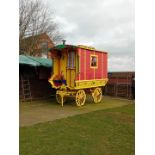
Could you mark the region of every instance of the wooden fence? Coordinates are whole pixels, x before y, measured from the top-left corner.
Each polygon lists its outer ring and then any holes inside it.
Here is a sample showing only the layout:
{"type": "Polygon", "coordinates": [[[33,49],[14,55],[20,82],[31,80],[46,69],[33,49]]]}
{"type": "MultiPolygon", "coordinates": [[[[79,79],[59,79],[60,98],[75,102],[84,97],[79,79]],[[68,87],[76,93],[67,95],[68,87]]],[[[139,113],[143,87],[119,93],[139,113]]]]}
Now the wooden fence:
{"type": "Polygon", "coordinates": [[[107,74],[109,75],[109,81],[106,86],[104,90],[104,93],[107,95],[118,97],[123,97],[129,99],[134,99],[135,97],[134,93],[135,93],[134,76],[134,72],[115,72],[107,74]]]}

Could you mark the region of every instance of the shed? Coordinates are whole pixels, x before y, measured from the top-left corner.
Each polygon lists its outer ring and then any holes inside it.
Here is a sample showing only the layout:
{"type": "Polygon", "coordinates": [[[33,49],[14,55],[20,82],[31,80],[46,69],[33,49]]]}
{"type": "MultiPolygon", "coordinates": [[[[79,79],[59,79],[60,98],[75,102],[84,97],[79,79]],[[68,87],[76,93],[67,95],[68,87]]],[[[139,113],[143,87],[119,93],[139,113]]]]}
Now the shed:
{"type": "Polygon", "coordinates": [[[28,56],[24,55],[20,55],[19,58],[19,92],[20,100],[22,101],[26,101],[33,100],[37,99],[50,97],[51,93],[54,89],[51,88],[49,82],[48,84],[48,79],[51,75],[52,70],[51,69],[52,64],[52,60],[43,58],[28,56]]]}

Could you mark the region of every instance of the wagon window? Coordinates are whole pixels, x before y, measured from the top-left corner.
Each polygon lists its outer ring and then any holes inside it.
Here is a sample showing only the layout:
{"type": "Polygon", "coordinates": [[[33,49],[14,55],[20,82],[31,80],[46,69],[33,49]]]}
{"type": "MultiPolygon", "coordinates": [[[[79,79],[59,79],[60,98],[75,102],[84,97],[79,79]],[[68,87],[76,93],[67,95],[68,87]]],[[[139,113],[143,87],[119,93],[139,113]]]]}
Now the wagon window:
{"type": "Polygon", "coordinates": [[[90,65],[92,68],[96,68],[98,66],[97,62],[98,64],[98,57],[94,55],[91,55],[90,60],[90,65]]]}
{"type": "Polygon", "coordinates": [[[69,52],[68,55],[68,68],[74,68],[74,58],[75,60],[74,52],[69,52]]]}

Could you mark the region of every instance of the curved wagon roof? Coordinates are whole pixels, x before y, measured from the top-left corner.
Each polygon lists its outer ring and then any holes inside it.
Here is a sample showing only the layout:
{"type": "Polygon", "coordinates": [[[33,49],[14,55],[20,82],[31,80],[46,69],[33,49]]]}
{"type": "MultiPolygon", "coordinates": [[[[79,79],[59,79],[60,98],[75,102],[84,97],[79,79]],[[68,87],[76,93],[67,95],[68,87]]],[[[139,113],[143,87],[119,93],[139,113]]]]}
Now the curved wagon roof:
{"type": "Polygon", "coordinates": [[[59,45],[58,45],[50,49],[50,51],[54,50],[58,50],[69,49],[73,49],[80,48],[93,51],[98,52],[106,53],[106,54],[109,52],[97,50],[93,47],[82,45],[67,45],[61,44],[59,45]]]}

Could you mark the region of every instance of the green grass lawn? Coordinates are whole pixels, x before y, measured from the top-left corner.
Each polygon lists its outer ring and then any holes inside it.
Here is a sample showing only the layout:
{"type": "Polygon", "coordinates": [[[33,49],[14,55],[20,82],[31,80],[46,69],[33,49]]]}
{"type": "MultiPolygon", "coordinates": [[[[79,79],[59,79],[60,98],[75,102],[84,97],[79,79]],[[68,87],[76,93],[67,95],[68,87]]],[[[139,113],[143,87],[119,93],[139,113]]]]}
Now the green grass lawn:
{"type": "Polygon", "coordinates": [[[134,103],[126,106],[115,108],[97,111],[66,118],[44,123],[37,124],[29,127],[20,127],[20,155],[134,155],[135,135],[134,131],[135,127],[134,116],[134,103]]]}

